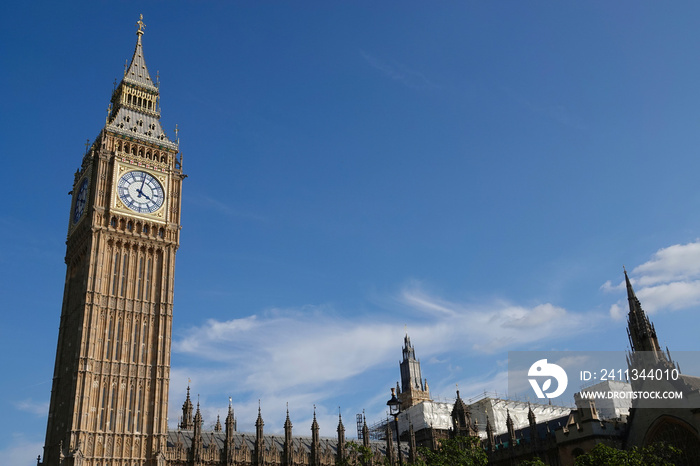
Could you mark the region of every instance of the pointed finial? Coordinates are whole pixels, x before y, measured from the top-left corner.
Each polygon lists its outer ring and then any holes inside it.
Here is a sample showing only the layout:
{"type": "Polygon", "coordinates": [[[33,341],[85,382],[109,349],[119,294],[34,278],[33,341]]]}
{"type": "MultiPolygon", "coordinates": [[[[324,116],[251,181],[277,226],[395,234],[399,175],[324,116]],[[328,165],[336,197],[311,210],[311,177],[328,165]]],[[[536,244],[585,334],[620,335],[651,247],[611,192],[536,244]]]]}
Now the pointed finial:
{"type": "Polygon", "coordinates": [[[159,70],[157,70],[156,75],[156,88],[159,88],[159,83],[160,85],[159,78],[159,70]]]}
{"type": "Polygon", "coordinates": [[[144,33],[143,28],[144,30],[146,26],[145,23],[141,20],[143,20],[143,16],[144,15],[140,14],[140,17],[136,24],[138,26],[137,35],[141,35],[144,33]]]}
{"type": "Polygon", "coordinates": [[[232,405],[232,397],[229,397],[229,409],[232,405]]]}
{"type": "Polygon", "coordinates": [[[126,78],[128,67],[128,60],[129,59],[125,60],[124,71],[124,75],[126,78]]]}
{"type": "Polygon", "coordinates": [[[108,124],[109,120],[109,116],[111,113],[111,103],[108,105],[106,119],[106,124],[108,124]]]}

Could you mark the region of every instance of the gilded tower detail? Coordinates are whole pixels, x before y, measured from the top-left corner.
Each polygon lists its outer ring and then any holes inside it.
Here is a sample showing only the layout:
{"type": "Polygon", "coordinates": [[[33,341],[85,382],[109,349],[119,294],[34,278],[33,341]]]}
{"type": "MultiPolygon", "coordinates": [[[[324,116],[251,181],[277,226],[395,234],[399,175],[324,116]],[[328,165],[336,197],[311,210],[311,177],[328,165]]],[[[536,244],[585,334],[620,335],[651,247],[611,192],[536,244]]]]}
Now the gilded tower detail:
{"type": "Polygon", "coordinates": [[[166,464],[167,418],[175,257],[179,244],[182,172],[182,162],[177,143],[166,136],[160,124],[159,87],[151,78],[144,59],[142,41],[145,26],[141,18],[138,22],[137,39],[134,54],[121,82],[113,93],[106,123],[84,156],[74,179],[65,259],[67,268],[43,461],[43,465],[102,465],[121,466],[166,464]]]}

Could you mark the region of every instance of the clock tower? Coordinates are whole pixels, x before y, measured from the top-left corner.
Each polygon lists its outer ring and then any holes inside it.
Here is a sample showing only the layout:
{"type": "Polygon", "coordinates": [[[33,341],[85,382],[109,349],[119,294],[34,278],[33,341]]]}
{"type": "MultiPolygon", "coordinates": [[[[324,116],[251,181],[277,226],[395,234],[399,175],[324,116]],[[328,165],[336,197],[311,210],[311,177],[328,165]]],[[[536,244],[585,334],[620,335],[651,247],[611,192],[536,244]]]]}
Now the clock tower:
{"type": "Polygon", "coordinates": [[[142,42],[145,25],[141,18],[137,24],[137,39],[134,54],[121,82],[114,90],[106,123],[84,156],[73,181],[65,261],[67,268],[43,460],[44,465],[102,466],[165,465],[175,255],[179,245],[182,172],[182,161],[177,142],[168,138],[160,125],[159,82],[153,82],[145,63],[142,42]]]}

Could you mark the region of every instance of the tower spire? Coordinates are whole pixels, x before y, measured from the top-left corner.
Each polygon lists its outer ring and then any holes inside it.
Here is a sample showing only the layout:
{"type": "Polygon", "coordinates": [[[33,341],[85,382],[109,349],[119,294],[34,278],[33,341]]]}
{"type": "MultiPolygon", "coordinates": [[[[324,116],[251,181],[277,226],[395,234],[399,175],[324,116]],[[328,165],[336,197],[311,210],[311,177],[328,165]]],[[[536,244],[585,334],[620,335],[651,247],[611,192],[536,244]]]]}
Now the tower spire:
{"type": "Polygon", "coordinates": [[[344,461],[345,457],[345,429],[342,420],[342,414],[339,406],[339,419],[337,429],[337,441],[336,460],[336,464],[340,464],[344,461]]]}
{"type": "Polygon", "coordinates": [[[508,408],[507,410],[507,414],[506,425],[509,438],[511,446],[515,446],[516,442],[516,436],[514,427],[514,423],[511,417],[508,408]]]}
{"type": "Polygon", "coordinates": [[[160,124],[159,95],[158,85],[152,80],[145,61],[142,40],[145,26],[142,14],[137,24],[137,39],[134,51],[130,62],[125,65],[124,77],[118,85],[112,95],[112,110],[105,128],[109,131],[131,139],[135,138],[145,142],[154,143],[177,152],[178,146],[166,136],[160,124]]]}
{"type": "Polygon", "coordinates": [[[316,406],[314,405],[313,421],[311,427],[312,438],[311,447],[311,466],[320,466],[321,462],[320,455],[321,451],[320,447],[319,426],[317,422],[316,415],[316,406]]]}
{"type": "Polygon", "coordinates": [[[124,77],[124,81],[134,84],[146,87],[152,90],[157,90],[157,88],[153,82],[147,69],[143,52],[142,41],[142,37],[145,31],[144,30],[146,25],[143,22],[143,15],[141,14],[138,22],[136,23],[138,27],[136,34],[137,36],[137,43],[129,66],[124,77]]]}
{"type": "MultiPolygon", "coordinates": [[[[669,368],[679,369],[676,363],[671,359],[670,352],[665,353],[661,350],[654,325],[649,320],[634,292],[631,282],[626,271],[623,266],[625,278],[629,307],[627,332],[631,350],[627,358],[629,368],[642,368],[646,369],[654,367],[669,368]]],[[[633,380],[633,388],[635,383],[633,380]]]]}
{"type": "Polygon", "coordinates": [[[628,301],[629,305],[628,322],[628,336],[632,352],[643,351],[661,352],[655,330],[641,306],[640,302],[636,296],[625,268],[623,268],[625,278],[628,301]]]}
{"type": "Polygon", "coordinates": [[[260,400],[259,401],[258,416],[255,424],[256,426],[256,437],[254,447],[254,464],[260,465],[264,464],[264,433],[263,429],[264,427],[264,423],[261,415],[261,411],[260,400]]]}
{"type": "Polygon", "coordinates": [[[402,405],[403,409],[419,404],[423,401],[430,400],[430,396],[427,384],[427,380],[422,380],[420,362],[415,356],[415,349],[412,345],[409,335],[405,334],[404,341],[404,345],[402,349],[402,361],[400,362],[401,384],[401,390],[397,392],[402,405]]]}
{"type": "Polygon", "coordinates": [[[186,399],[183,404],[182,411],[183,413],[180,428],[184,430],[191,430],[194,428],[193,417],[193,405],[191,401],[190,394],[190,388],[188,384],[187,391],[186,399]]]}

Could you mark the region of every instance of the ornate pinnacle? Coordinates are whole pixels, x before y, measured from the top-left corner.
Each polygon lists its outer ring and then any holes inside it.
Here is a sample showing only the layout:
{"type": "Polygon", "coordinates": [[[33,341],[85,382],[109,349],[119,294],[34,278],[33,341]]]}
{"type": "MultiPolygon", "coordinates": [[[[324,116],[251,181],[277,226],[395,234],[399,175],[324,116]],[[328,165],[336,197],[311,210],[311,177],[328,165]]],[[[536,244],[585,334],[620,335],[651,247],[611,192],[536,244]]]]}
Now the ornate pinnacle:
{"type": "Polygon", "coordinates": [[[137,35],[142,35],[146,26],[144,22],[143,24],[143,16],[141,13],[139,21],[137,21],[136,25],[138,26],[137,35]]]}

